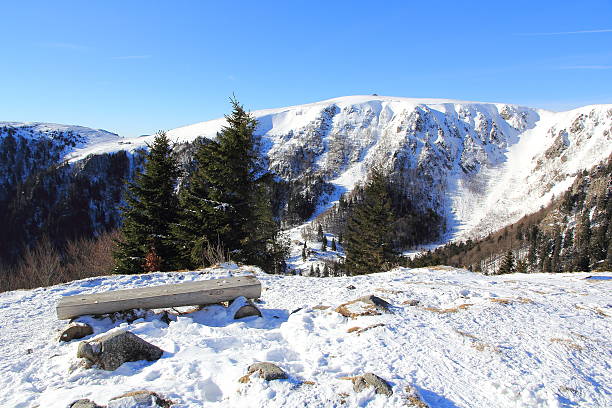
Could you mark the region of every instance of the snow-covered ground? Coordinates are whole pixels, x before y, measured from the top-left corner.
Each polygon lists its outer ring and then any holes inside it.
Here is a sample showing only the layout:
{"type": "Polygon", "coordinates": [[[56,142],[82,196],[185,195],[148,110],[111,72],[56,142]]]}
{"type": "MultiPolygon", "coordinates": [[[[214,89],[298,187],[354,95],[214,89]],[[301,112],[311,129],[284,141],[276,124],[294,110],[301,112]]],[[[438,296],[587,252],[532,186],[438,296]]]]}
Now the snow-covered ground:
{"type": "Polygon", "coordinates": [[[586,273],[485,276],[451,268],[403,269],[368,276],[335,278],[266,275],[252,268],[229,267],[201,272],[165,273],[93,278],[47,288],[0,293],[0,407],[62,407],[79,398],[89,398],[102,405],[123,392],[145,389],[157,392],[176,402],[176,407],[326,407],[339,406],[397,407],[406,406],[406,385],[415,387],[424,401],[432,407],[612,407],[611,279],[588,278],[586,273]],[[55,317],[55,305],[61,296],[204,279],[255,271],[264,286],[260,305],[264,316],[232,321],[220,305],[178,317],[168,325],[152,316],[129,323],[80,318],[94,325],[95,333],[86,340],[112,330],[129,330],[166,351],[159,361],[126,363],[114,372],[75,367],[78,339],[66,344],[57,342],[58,331],[67,323],[55,317]],[[348,319],[333,311],[339,304],[372,293],[393,303],[392,313],[348,319]],[[353,393],[351,382],[341,378],[371,371],[391,383],[394,396],[375,395],[371,390],[353,393]],[[272,361],[289,373],[289,379],[268,382],[256,378],[246,385],[237,381],[255,361],[272,361]],[[359,334],[350,328],[376,326],[359,334]]]}

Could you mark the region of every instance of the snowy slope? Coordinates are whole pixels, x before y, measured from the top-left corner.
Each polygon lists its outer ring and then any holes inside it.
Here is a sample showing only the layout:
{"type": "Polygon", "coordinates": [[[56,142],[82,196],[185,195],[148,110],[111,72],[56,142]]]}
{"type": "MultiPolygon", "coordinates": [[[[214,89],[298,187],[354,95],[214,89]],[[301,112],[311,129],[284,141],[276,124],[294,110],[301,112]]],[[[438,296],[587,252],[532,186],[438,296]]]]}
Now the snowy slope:
{"type": "Polygon", "coordinates": [[[0,128],[11,129],[15,131],[14,135],[23,137],[29,139],[34,139],[47,138],[52,140],[56,139],[60,135],[68,135],[71,142],[72,148],[64,153],[72,151],[77,152],[90,146],[95,145],[111,143],[118,143],[123,139],[118,135],[102,129],[93,129],[81,126],[36,122],[6,122],[0,121],[0,128]]]}
{"type": "Polygon", "coordinates": [[[588,279],[585,273],[487,276],[451,269],[402,269],[366,276],[327,279],[257,274],[264,287],[260,305],[264,316],[231,321],[222,306],[212,306],[198,312],[182,315],[168,325],[151,315],[132,323],[80,318],[94,325],[94,337],[111,330],[129,330],[166,351],[159,361],[126,363],[114,372],[74,368],[78,339],[66,344],[56,342],[57,331],[67,323],[56,320],[54,306],[61,296],[195,280],[249,272],[254,269],[230,267],[207,271],[93,278],[52,287],[0,294],[0,407],[62,407],[79,398],[89,398],[101,404],[124,392],[146,389],[163,394],[175,402],[177,407],[297,407],[328,407],[339,406],[405,407],[405,386],[415,386],[423,400],[432,407],[612,407],[610,292],[612,280],[588,279]],[[332,310],[339,304],[372,293],[393,303],[392,314],[347,319],[332,310]],[[371,371],[390,382],[395,393],[389,398],[368,391],[353,393],[350,382],[340,378],[371,371]],[[258,361],[276,362],[291,378],[267,383],[255,378],[248,385],[237,382],[251,363],[258,361]],[[365,328],[377,324],[384,324],[359,334],[346,332],[353,327],[365,328]],[[418,306],[408,306],[407,301],[420,301],[418,306]],[[312,309],[318,305],[332,306],[328,309],[312,309]]]}

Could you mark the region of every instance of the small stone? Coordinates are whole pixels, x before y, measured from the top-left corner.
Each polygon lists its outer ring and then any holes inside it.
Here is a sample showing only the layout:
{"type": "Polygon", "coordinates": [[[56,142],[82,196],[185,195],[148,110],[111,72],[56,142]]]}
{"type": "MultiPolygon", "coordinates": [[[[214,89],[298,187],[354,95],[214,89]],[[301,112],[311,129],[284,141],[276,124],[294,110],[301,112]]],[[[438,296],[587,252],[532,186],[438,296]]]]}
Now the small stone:
{"type": "Polygon", "coordinates": [[[63,330],[59,337],[60,341],[68,342],[75,339],[80,339],[89,335],[93,334],[93,328],[89,325],[85,323],[77,322],[73,322],[63,329],[63,330]]]}
{"type": "Polygon", "coordinates": [[[107,408],[168,408],[172,405],[172,401],[165,399],[158,394],[157,393],[145,390],[140,390],[127,393],[110,399],[107,408]]]}
{"type": "Polygon", "coordinates": [[[267,381],[270,381],[280,379],[284,379],[288,378],[286,373],[281,368],[276,365],[272,363],[266,362],[259,362],[252,365],[248,367],[247,375],[251,375],[257,373],[259,377],[267,381]]]}
{"type": "Polygon", "coordinates": [[[347,289],[351,290],[355,290],[357,288],[353,285],[349,285],[348,287],[347,285],[347,289]]]}
{"type": "Polygon", "coordinates": [[[373,387],[376,394],[382,394],[390,397],[393,393],[391,386],[382,378],[372,373],[366,373],[365,375],[359,376],[353,378],[353,390],[356,392],[360,392],[369,387],[373,387]]]}
{"type": "Polygon", "coordinates": [[[80,399],[76,401],[75,401],[68,406],[68,408],[103,408],[103,407],[88,399],[80,399]]]}
{"type": "Polygon", "coordinates": [[[252,316],[256,316],[261,317],[262,315],[260,311],[253,303],[242,296],[240,296],[231,303],[229,307],[229,312],[232,313],[235,320],[243,318],[252,316]]]}
{"type": "Polygon", "coordinates": [[[104,370],[113,371],[126,362],[143,360],[152,361],[159,359],[163,355],[163,350],[128,331],[110,333],[94,340],[81,342],[78,347],[77,353],[77,357],[87,359],[92,365],[96,365],[104,370]]]}
{"type": "Polygon", "coordinates": [[[418,306],[420,303],[420,301],[415,299],[409,299],[411,300],[407,300],[403,302],[402,301],[402,305],[413,306],[418,306]]]}

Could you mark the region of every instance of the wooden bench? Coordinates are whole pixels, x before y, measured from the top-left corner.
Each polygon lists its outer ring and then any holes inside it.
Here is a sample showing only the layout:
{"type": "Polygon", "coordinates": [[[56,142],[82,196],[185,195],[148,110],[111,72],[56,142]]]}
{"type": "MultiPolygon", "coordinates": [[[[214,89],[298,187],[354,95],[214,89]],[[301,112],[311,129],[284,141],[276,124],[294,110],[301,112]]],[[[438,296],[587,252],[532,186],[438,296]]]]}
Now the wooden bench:
{"type": "Polygon", "coordinates": [[[65,296],[59,301],[56,308],[58,319],[68,319],[89,314],[97,315],[139,308],[148,309],[211,304],[226,301],[230,301],[240,296],[245,296],[248,300],[261,297],[261,283],[255,276],[242,276],[219,279],[215,279],[182,283],[122,290],[86,295],[65,296]]]}

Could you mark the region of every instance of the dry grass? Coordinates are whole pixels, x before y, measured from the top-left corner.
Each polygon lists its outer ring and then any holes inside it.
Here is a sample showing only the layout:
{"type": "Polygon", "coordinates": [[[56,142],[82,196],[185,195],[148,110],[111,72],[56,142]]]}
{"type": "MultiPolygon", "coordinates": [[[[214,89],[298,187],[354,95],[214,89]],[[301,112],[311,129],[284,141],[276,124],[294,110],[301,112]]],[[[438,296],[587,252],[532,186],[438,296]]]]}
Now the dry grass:
{"type": "Polygon", "coordinates": [[[239,378],[239,383],[249,383],[250,381],[250,373],[239,378]]]}
{"type": "Polygon", "coordinates": [[[305,385],[309,385],[313,386],[316,385],[316,382],[312,381],[304,381],[300,384],[305,385]]]}
{"type": "Polygon", "coordinates": [[[459,334],[465,337],[476,340],[477,338],[477,337],[469,333],[465,332],[455,329],[454,331],[459,334]]]}
{"type": "Polygon", "coordinates": [[[374,290],[385,293],[390,294],[399,294],[404,292],[400,290],[389,289],[381,288],[375,288],[374,290]]]}
{"type": "Polygon", "coordinates": [[[588,310],[593,312],[603,317],[609,317],[609,315],[599,308],[595,307],[591,307],[578,304],[576,304],[575,307],[576,309],[583,310],[588,310]]]}
{"type": "Polygon", "coordinates": [[[482,352],[485,351],[489,351],[499,353],[500,351],[498,347],[481,342],[475,342],[471,344],[471,347],[477,350],[482,352]]]}
{"type": "Polygon", "coordinates": [[[565,346],[573,350],[580,351],[584,349],[583,347],[573,341],[569,339],[555,338],[551,338],[550,340],[551,342],[560,344],[565,346]]]}
{"type": "Polygon", "coordinates": [[[405,397],[405,405],[409,407],[418,408],[430,408],[420,397],[416,389],[412,386],[409,385],[405,387],[406,396],[405,397]]]}
{"type": "Polygon", "coordinates": [[[434,307],[424,307],[421,309],[441,314],[451,313],[455,313],[460,310],[464,310],[468,308],[474,304],[462,304],[460,305],[452,308],[442,309],[434,307]]]}
{"type": "Polygon", "coordinates": [[[518,303],[525,304],[534,303],[533,300],[527,298],[519,297],[514,299],[504,298],[489,298],[490,301],[494,303],[502,304],[507,305],[514,303],[518,303]]]}
{"type": "Polygon", "coordinates": [[[445,265],[437,265],[433,266],[430,266],[426,267],[427,269],[434,270],[454,270],[455,268],[445,265]]]}
{"type": "Polygon", "coordinates": [[[379,323],[364,328],[358,327],[353,327],[348,329],[347,332],[347,333],[351,333],[355,332],[359,335],[364,332],[377,327],[382,327],[386,325],[383,323],[379,323]]]}
{"type": "Polygon", "coordinates": [[[492,298],[488,299],[492,302],[507,305],[512,303],[512,300],[504,298],[492,298]]]}
{"type": "Polygon", "coordinates": [[[409,299],[411,300],[407,300],[401,303],[403,305],[413,306],[417,306],[420,302],[419,300],[409,299]]]}
{"type": "Polygon", "coordinates": [[[326,310],[330,308],[330,306],[324,305],[318,305],[311,308],[314,310],[326,310]]]}

